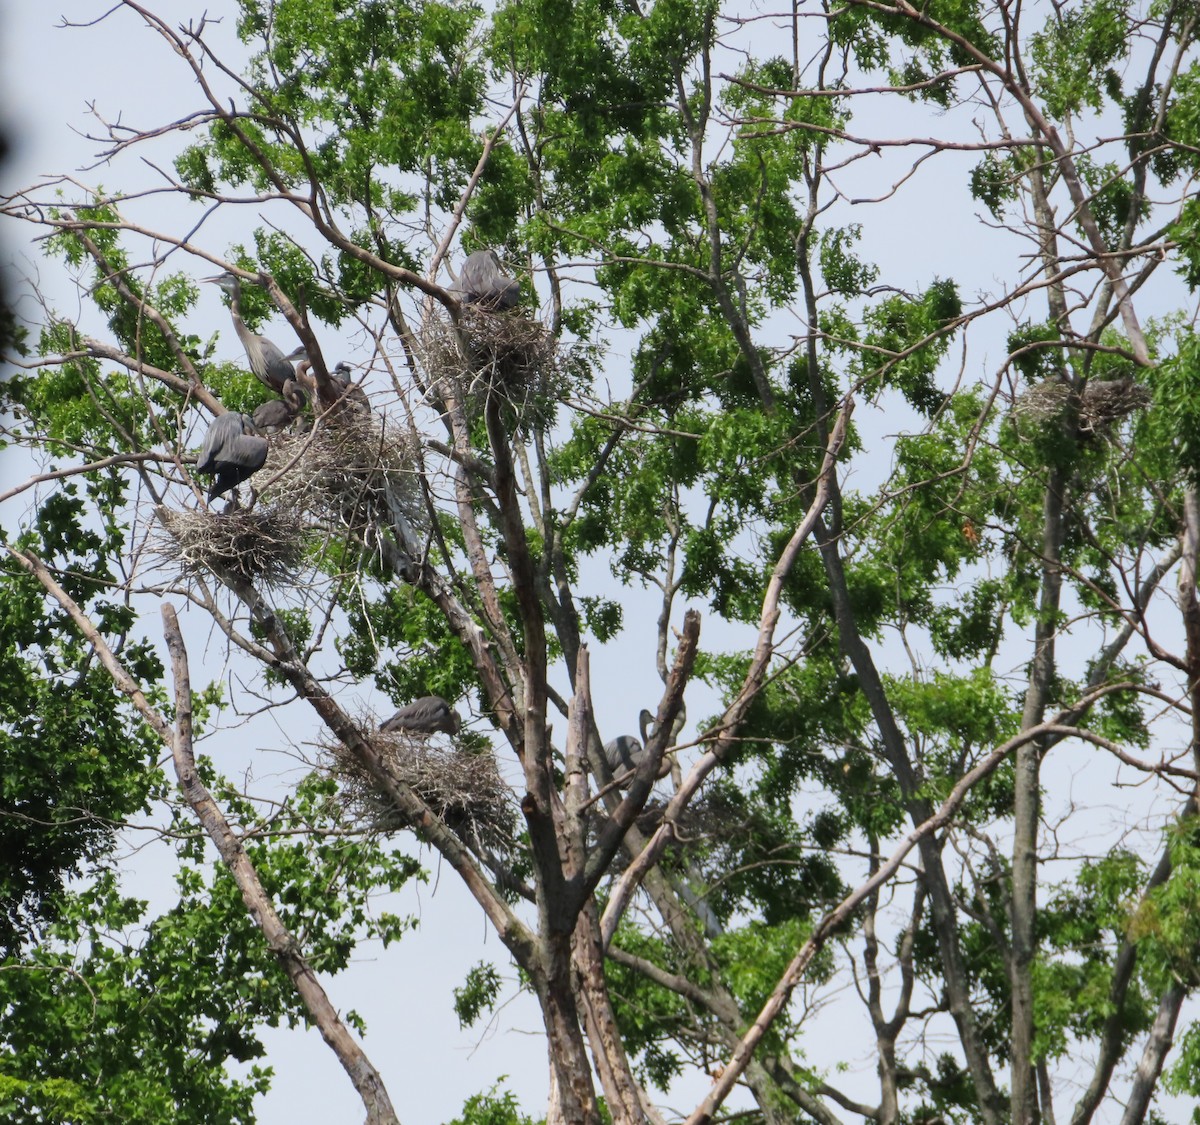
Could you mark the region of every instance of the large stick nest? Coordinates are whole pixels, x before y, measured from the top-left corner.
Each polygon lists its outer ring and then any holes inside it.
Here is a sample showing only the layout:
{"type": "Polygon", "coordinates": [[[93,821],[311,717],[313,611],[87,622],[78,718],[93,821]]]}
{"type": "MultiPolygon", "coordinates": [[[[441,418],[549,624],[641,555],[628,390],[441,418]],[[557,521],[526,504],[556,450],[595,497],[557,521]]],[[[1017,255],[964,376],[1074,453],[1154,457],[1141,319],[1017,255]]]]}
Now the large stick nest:
{"type": "Polygon", "coordinates": [[[499,396],[515,409],[519,418],[540,399],[555,395],[564,387],[572,354],[565,350],[542,322],[515,311],[491,312],[476,306],[464,306],[457,327],[436,312],[428,314],[423,322],[420,341],[424,364],[432,386],[448,383],[456,398],[470,404],[499,396]]]}
{"type": "MultiPolygon", "coordinates": [[[[1079,427],[1081,433],[1105,436],[1118,424],[1133,413],[1150,405],[1152,396],[1148,389],[1127,377],[1117,379],[1091,381],[1086,385],[1079,403],[1079,427]]],[[[1071,393],[1071,387],[1061,379],[1051,378],[1035,385],[1020,398],[1013,409],[1015,414],[1036,424],[1045,424],[1058,420],[1066,409],[1071,393]]]]}
{"type": "Polygon", "coordinates": [[[249,581],[260,580],[272,585],[281,585],[293,581],[301,568],[305,553],[305,542],[292,512],[277,507],[235,511],[220,515],[206,510],[175,511],[162,509],[160,514],[167,534],[159,536],[158,549],[160,555],[178,565],[185,575],[205,576],[212,572],[225,572],[249,581]]]}
{"type": "Polygon", "coordinates": [[[357,530],[374,521],[389,522],[397,508],[411,521],[420,521],[417,443],[408,431],[350,403],[345,403],[318,421],[309,433],[284,433],[272,437],[267,462],[251,481],[262,490],[261,501],[291,510],[296,521],[324,527],[337,526],[357,530]]]}
{"type": "MultiPolygon", "coordinates": [[[[745,829],[745,815],[722,805],[715,805],[701,798],[692,801],[677,814],[674,820],[673,846],[675,850],[696,844],[715,845],[733,838],[745,829]]],[[[650,836],[661,824],[668,801],[654,797],[647,802],[636,818],[635,824],[641,835],[650,836]]],[[[593,844],[607,817],[607,810],[599,810],[588,824],[593,844]]],[[[625,865],[619,854],[615,864],[616,869],[622,869],[625,865]]]]}
{"type": "MultiPolygon", "coordinates": [[[[515,837],[516,808],[513,794],[501,777],[492,753],[471,753],[402,732],[373,735],[374,745],[394,779],[412,789],[439,819],[469,846],[500,852],[511,848],[515,837]]],[[[363,765],[340,743],[324,743],[329,771],[340,784],[342,802],[349,818],[360,828],[374,833],[392,833],[411,826],[363,765]]]]}
{"type": "Polygon", "coordinates": [[[251,508],[220,513],[212,510],[167,511],[162,514],[166,534],[160,537],[159,554],[190,576],[227,572],[240,578],[281,585],[294,580],[302,568],[308,545],[321,534],[337,531],[359,532],[374,522],[388,523],[399,514],[416,526],[422,524],[425,514],[419,501],[418,446],[411,434],[371,413],[346,403],[318,420],[311,432],[278,434],[270,437],[266,465],[238,488],[258,492],[258,501],[251,508]]]}

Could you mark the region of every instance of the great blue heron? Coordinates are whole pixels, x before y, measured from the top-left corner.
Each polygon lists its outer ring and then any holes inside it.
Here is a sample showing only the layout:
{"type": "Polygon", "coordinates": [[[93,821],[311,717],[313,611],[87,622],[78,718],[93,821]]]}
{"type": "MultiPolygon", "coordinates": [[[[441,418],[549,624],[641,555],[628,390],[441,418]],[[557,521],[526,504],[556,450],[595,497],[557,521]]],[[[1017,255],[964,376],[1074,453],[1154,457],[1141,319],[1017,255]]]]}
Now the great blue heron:
{"type": "MultiPolygon", "coordinates": [[[[632,772],[637,770],[646,758],[646,745],[653,731],[654,715],[644,708],[639,715],[639,725],[641,740],[631,735],[621,735],[604,744],[604,754],[610,770],[622,788],[627,788],[632,782],[632,772]]],[[[655,777],[662,778],[670,772],[670,761],[664,758],[655,777]]]]}
{"type": "Polygon", "coordinates": [[[520,284],[502,273],[499,257],[493,249],[475,251],[467,257],[462,267],[458,287],[465,304],[477,304],[484,309],[497,310],[511,309],[520,302],[520,284]]]}
{"type": "Polygon", "coordinates": [[[208,492],[209,503],[224,493],[234,489],[264,465],[269,450],[266,439],[256,434],[251,420],[244,414],[228,411],[214,419],[207,430],[196,466],[196,472],[215,476],[208,492]]]}
{"type": "Polygon", "coordinates": [[[286,380],[294,378],[295,373],[292,365],[277,346],[263,336],[250,332],[241,316],[241,281],[235,274],[227,272],[203,280],[217,285],[230,297],[230,311],[236,333],[244,347],[251,370],[258,379],[277,394],[282,394],[286,380]]]}
{"type": "Polygon", "coordinates": [[[401,732],[411,734],[430,734],[440,731],[452,735],[457,734],[460,726],[460,717],[441,696],[431,695],[420,698],[400,709],[379,727],[383,733],[401,732]]]}
{"type": "Polygon", "coordinates": [[[256,429],[265,433],[279,433],[296,419],[307,404],[307,395],[296,379],[289,379],[284,383],[282,399],[272,399],[256,408],[253,414],[253,423],[256,429]]]}

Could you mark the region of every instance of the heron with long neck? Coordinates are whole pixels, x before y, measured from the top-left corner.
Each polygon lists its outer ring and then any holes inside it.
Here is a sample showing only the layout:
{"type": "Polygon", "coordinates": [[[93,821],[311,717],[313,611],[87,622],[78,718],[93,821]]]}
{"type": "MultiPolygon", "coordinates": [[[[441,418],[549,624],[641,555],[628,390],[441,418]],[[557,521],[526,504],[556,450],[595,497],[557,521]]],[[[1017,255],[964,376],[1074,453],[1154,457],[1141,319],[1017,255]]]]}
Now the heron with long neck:
{"type": "Polygon", "coordinates": [[[357,411],[370,411],[370,402],[361,386],[352,380],[352,369],[349,363],[345,361],[339,361],[329,375],[340,398],[357,411]]]}
{"type": "Polygon", "coordinates": [[[282,394],[286,381],[295,377],[293,366],[278,347],[263,336],[250,332],[241,315],[241,279],[236,275],[228,271],[214,277],[202,279],[220,287],[230,298],[230,311],[236,333],[245,350],[251,371],[265,385],[277,394],[282,394]]]}
{"type": "Polygon", "coordinates": [[[257,407],[253,413],[253,423],[256,429],[264,433],[279,433],[292,424],[308,404],[308,396],[296,379],[287,379],[284,384],[281,399],[273,399],[257,407]]]}
{"type": "MultiPolygon", "coordinates": [[[[654,716],[644,708],[639,715],[639,725],[641,740],[631,735],[622,734],[604,745],[605,757],[611,773],[621,788],[628,788],[636,771],[646,759],[646,745],[653,733],[654,716]]],[[[664,758],[656,775],[659,780],[670,772],[670,762],[664,758]]]]}

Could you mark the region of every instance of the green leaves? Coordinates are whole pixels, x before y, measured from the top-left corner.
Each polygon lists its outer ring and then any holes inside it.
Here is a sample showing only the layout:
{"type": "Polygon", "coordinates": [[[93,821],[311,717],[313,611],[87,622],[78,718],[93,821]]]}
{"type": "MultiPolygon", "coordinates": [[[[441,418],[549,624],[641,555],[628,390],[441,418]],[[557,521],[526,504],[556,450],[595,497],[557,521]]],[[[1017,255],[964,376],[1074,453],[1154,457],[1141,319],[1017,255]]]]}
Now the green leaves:
{"type": "Polygon", "coordinates": [[[482,1015],[494,1009],[501,987],[501,978],[494,965],[486,962],[480,962],[469,970],[466,980],[461,987],[454,990],[454,1009],[462,1028],[474,1026],[482,1015]]]}
{"type": "Polygon", "coordinates": [[[1180,336],[1177,355],[1163,363],[1153,374],[1152,383],[1155,405],[1155,425],[1165,430],[1177,453],[1179,464],[1193,482],[1200,482],[1200,341],[1192,332],[1180,336]]]}
{"type": "Polygon", "coordinates": [[[928,416],[942,405],[945,397],[934,382],[934,374],[950,343],[955,320],[961,315],[962,309],[955,282],[941,279],[934,281],[921,297],[916,299],[901,295],[891,296],[868,308],[864,318],[869,329],[863,338],[863,350],[857,362],[867,393],[874,393],[883,386],[895,386],[915,409],[928,416]]]}
{"type": "Polygon", "coordinates": [[[1092,0],[1074,7],[1059,9],[1049,16],[1043,30],[1034,34],[1031,40],[1031,55],[1035,65],[1035,82],[1049,114],[1060,120],[1085,108],[1100,108],[1107,70],[1125,56],[1129,48],[1130,30],[1127,0],[1092,0]]]}

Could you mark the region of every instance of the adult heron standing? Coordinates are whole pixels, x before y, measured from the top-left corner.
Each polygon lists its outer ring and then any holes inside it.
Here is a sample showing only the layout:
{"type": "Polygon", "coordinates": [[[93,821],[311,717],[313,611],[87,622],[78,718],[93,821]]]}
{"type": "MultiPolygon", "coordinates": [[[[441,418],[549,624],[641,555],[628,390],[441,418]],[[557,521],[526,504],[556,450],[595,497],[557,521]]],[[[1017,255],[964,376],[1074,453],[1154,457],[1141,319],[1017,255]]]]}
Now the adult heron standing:
{"type": "MultiPolygon", "coordinates": [[[[197,462],[196,472],[215,477],[206,496],[210,503],[224,493],[234,489],[264,465],[268,452],[268,442],[256,433],[252,421],[246,415],[229,410],[216,417],[208,427],[197,462]]],[[[232,501],[236,507],[236,491],[232,501]]]]}
{"type": "Polygon", "coordinates": [[[286,381],[294,378],[295,372],[291,363],[277,346],[263,336],[250,332],[241,316],[241,281],[236,275],[228,271],[214,277],[202,279],[219,287],[230,297],[230,310],[235,330],[245,349],[250,368],[254,375],[276,394],[282,394],[286,381]]]}
{"type": "Polygon", "coordinates": [[[402,732],[408,734],[426,735],[440,731],[452,735],[457,734],[460,728],[460,717],[449,705],[445,699],[436,695],[429,695],[418,699],[400,709],[380,726],[380,731],[384,733],[402,732]]]}
{"type": "MultiPolygon", "coordinates": [[[[641,740],[631,735],[623,734],[604,744],[605,757],[611,772],[621,788],[628,788],[632,781],[632,775],[646,759],[646,745],[653,732],[654,714],[643,708],[639,715],[639,725],[641,740]]],[[[670,762],[664,757],[655,776],[660,779],[670,772],[670,762]]]]}
{"type": "Polygon", "coordinates": [[[517,281],[506,276],[502,270],[499,257],[493,249],[474,251],[467,257],[462,267],[458,287],[464,303],[478,305],[482,308],[495,311],[514,308],[520,301],[520,286],[517,281]]]}

